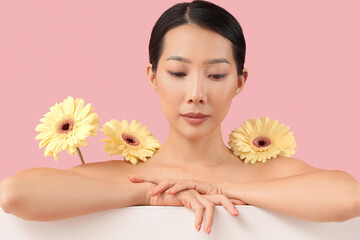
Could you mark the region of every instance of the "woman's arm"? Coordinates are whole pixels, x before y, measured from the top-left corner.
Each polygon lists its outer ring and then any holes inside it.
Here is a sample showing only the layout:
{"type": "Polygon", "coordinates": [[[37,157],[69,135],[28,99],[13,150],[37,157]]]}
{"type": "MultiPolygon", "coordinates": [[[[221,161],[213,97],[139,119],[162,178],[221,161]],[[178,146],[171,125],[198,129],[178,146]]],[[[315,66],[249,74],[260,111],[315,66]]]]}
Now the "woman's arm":
{"type": "Polygon", "coordinates": [[[137,185],[130,183],[124,175],[125,181],[113,181],[97,178],[93,178],[77,172],[73,169],[64,170],[48,168],[34,168],[22,171],[12,176],[5,178],[0,184],[0,203],[2,208],[6,212],[27,220],[44,221],[49,221],[72,217],[105,210],[110,209],[133,205],[142,205],[146,200],[146,194],[153,185],[152,183],[140,184],[137,185]]]}
{"type": "Polygon", "coordinates": [[[355,180],[351,175],[343,171],[337,170],[325,170],[319,169],[314,171],[306,173],[272,180],[238,183],[228,182],[221,184],[221,189],[225,195],[231,198],[237,198],[249,204],[281,213],[287,215],[307,220],[319,222],[330,222],[334,221],[338,222],[345,221],[354,217],[360,216],[360,183],[355,180]]]}
{"type": "Polygon", "coordinates": [[[151,191],[153,192],[152,196],[164,192],[166,189],[168,194],[174,194],[180,191],[189,189],[193,189],[202,194],[223,194],[230,199],[238,199],[248,204],[275,211],[284,214],[311,221],[322,222],[343,221],[360,216],[360,183],[356,179],[346,172],[339,170],[327,170],[314,168],[298,160],[293,160],[288,158],[271,168],[272,178],[262,181],[213,183],[203,182],[195,180],[175,179],[145,179],[140,177],[136,182],[154,182],[157,184],[151,191]]]}

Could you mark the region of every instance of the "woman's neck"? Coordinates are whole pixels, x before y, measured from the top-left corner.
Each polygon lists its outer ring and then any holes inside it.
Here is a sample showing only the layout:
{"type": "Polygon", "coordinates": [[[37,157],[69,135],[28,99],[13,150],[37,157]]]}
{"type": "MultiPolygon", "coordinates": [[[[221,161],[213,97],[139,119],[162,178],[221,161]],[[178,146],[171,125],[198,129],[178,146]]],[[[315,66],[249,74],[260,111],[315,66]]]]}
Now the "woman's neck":
{"type": "Polygon", "coordinates": [[[189,168],[197,168],[213,166],[224,163],[229,157],[233,155],[230,150],[230,149],[225,146],[222,139],[221,128],[219,127],[205,137],[190,139],[186,137],[170,127],[168,138],[155,155],[152,157],[151,162],[155,162],[176,167],[189,168]]]}

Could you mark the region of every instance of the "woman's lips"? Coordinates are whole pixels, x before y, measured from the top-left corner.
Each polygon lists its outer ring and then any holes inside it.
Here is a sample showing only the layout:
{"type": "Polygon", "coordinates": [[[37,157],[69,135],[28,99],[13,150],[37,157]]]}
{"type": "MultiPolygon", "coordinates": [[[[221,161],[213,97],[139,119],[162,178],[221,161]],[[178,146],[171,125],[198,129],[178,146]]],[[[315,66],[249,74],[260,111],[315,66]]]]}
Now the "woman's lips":
{"type": "Polygon", "coordinates": [[[193,125],[197,125],[202,123],[206,121],[208,119],[209,115],[202,114],[200,113],[189,113],[185,114],[181,114],[182,117],[189,123],[193,125]]]}

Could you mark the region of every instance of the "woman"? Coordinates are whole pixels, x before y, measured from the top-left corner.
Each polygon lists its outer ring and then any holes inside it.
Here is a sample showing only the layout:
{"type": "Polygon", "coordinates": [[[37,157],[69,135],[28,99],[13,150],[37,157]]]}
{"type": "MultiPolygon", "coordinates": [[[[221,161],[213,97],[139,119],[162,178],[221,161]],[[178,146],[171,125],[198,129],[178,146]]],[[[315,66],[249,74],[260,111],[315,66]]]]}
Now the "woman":
{"type": "Polygon", "coordinates": [[[47,221],[71,217],[104,210],[135,205],[183,205],[196,211],[195,227],[199,232],[205,214],[203,230],[210,234],[214,211],[214,205],[222,205],[234,216],[238,215],[233,204],[248,204],[313,221],[343,221],[360,215],[359,199],[360,191],[359,183],[349,174],[342,171],[317,169],[297,159],[284,157],[277,157],[265,163],[245,164],[226,147],[222,140],[220,124],[228,112],[232,99],[243,90],[249,72],[244,68],[245,54],[245,42],[242,30],[235,18],[222,8],[205,1],[176,4],[163,13],[155,25],[152,32],[149,46],[150,62],[146,69],[150,84],[157,93],[164,113],[170,124],[168,139],[154,156],[146,162],[133,165],[124,161],[114,161],[91,163],[78,166],[65,170],[46,168],[27,169],[3,180],[0,187],[0,203],[4,211],[28,220],[47,221]],[[175,193],[166,195],[163,191],[176,184],[175,193]],[[153,196],[148,194],[154,188],[153,196]]]}

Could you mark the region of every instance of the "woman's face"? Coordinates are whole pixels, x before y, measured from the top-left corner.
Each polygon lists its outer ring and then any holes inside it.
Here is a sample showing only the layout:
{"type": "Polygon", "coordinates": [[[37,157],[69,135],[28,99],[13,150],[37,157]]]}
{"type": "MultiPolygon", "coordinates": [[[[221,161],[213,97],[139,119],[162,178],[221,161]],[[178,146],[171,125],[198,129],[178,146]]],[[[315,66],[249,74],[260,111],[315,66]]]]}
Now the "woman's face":
{"type": "Polygon", "coordinates": [[[158,63],[156,74],[151,71],[151,63],[147,67],[147,73],[151,84],[159,96],[162,109],[171,126],[179,133],[195,140],[208,135],[218,128],[228,112],[232,99],[240,92],[243,87],[246,80],[247,73],[245,68],[245,76],[239,77],[236,70],[236,66],[232,51],[231,42],[216,32],[191,24],[186,24],[174,28],[168,31],[164,37],[163,47],[163,51],[158,63]],[[183,116],[188,113],[202,113],[208,117],[190,116],[183,116]]]}

